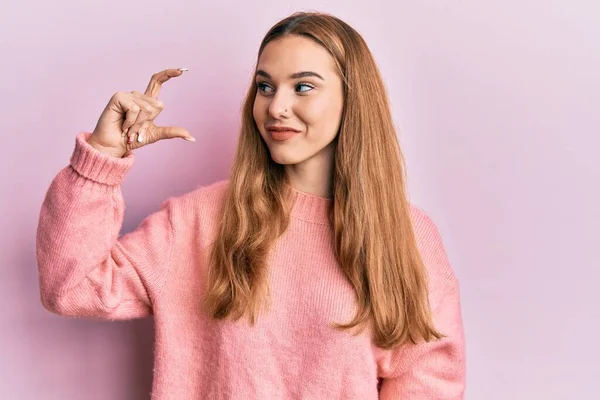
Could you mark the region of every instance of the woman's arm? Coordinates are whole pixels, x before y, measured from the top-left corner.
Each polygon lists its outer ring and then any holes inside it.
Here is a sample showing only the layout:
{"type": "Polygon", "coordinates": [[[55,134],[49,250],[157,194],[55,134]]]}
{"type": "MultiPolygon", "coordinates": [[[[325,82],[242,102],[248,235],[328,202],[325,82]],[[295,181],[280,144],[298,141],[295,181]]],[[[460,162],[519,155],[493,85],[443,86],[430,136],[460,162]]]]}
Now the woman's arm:
{"type": "Polygon", "coordinates": [[[37,254],[41,300],[45,308],[60,315],[106,319],[126,319],[146,316],[152,312],[152,302],[165,280],[171,256],[174,233],[171,222],[171,201],[164,202],[160,210],[146,218],[135,231],[119,238],[125,207],[120,187],[121,182],[133,163],[132,153],[123,158],[112,157],[97,150],[87,143],[88,134],[80,134],[76,139],[75,149],[69,166],[58,173],[49,188],[41,209],[37,234],[37,254]]]}
{"type": "Polygon", "coordinates": [[[428,343],[424,342],[415,345],[407,344],[392,350],[391,368],[384,367],[380,398],[384,400],[398,399],[407,400],[456,400],[463,399],[465,388],[466,367],[465,354],[465,345],[461,309],[459,283],[451,266],[440,233],[432,219],[420,208],[413,206],[411,210],[411,216],[415,232],[415,238],[427,272],[429,287],[429,298],[432,309],[432,317],[435,328],[446,337],[428,343]]]}
{"type": "Polygon", "coordinates": [[[414,345],[406,345],[396,353],[396,365],[392,368],[393,374],[383,379],[380,394],[380,399],[385,400],[399,399],[406,400],[462,400],[464,396],[466,371],[464,333],[462,322],[459,291],[457,287],[445,295],[437,308],[433,312],[433,318],[435,326],[445,337],[436,341],[414,345]]]}

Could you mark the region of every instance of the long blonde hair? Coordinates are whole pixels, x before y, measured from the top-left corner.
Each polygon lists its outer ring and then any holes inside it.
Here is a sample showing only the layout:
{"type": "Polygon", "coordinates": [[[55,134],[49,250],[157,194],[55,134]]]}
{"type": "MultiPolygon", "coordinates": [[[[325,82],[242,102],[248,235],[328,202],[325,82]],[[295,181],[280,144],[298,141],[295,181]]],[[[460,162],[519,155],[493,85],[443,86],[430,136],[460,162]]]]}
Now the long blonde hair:
{"type": "MultiPolygon", "coordinates": [[[[336,63],[344,84],[344,107],[339,133],[334,141],[333,204],[329,214],[334,233],[336,256],[342,270],[356,292],[357,313],[349,324],[332,324],[341,331],[370,324],[374,341],[379,347],[388,349],[404,343],[441,337],[432,324],[425,268],[417,248],[406,191],[404,163],[390,111],[385,86],[372,55],[360,34],[340,19],[324,13],[296,13],[275,24],[266,35],[259,48],[258,57],[269,42],[286,35],[298,35],[312,39],[329,51],[336,63]]],[[[273,244],[288,226],[290,209],[288,202],[289,182],[283,166],[274,162],[253,118],[253,107],[257,89],[253,81],[245,99],[240,137],[223,206],[220,229],[210,250],[207,289],[204,305],[211,316],[217,319],[249,317],[252,326],[269,296],[266,259],[273,244]]]]}

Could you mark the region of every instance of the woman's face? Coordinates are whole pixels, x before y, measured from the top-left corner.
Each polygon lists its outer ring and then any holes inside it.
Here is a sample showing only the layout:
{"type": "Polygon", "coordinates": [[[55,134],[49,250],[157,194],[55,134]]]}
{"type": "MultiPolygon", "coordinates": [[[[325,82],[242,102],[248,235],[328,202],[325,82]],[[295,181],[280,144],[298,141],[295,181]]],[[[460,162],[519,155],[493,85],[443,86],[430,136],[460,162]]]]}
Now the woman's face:
{"type": "Polygon", "coordinates": [[[338,132],[343,108],[343,88],[341,79],[332,56],[321,46],[309,38],[294,35],[277,39],[266,45],[258,61],[256,77],[257,91],[253,111],[254,118],[261,135],[269,148],[270,154],[274,161],[280,164],[290,165],[302,163],[312,158],[330,158],[332,154],[331,144],[338,132]]]}

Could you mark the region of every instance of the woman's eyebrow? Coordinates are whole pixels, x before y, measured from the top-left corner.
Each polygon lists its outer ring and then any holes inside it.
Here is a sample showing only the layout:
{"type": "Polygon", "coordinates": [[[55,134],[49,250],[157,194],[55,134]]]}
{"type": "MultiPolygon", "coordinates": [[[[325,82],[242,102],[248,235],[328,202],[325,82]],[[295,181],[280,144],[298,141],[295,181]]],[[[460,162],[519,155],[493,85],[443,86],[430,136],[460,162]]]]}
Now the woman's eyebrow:
{"type": "MultiPolygon", "coordinates": [[[[316,77],[324,81],[324,78],[320,75],[315,72],[311,71],[303,71],[301,72],[297,72],[291,75],[290,75],[289,79],[296,79],[304,77],[310,77],[308,76],[316,77]]],[[[264,77],[268,79],[272,79],[271,75],[266,72],[266,71],[260,69],[256,71],[256,76],[260,76],[264,77]]]]}

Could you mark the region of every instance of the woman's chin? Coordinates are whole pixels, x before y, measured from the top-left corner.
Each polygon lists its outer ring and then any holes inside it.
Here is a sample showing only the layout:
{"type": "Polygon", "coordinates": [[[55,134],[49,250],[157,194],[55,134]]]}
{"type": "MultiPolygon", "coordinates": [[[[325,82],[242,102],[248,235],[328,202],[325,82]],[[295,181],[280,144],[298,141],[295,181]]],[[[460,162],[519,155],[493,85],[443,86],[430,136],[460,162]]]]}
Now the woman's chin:
{"type": "Polygon", "coordinates": [[[271,157],[275,163],[282,165],[291,165],[299,163],[302,159],[297,155],[289,152],[281,151],[271,151],[271,157]]]}

